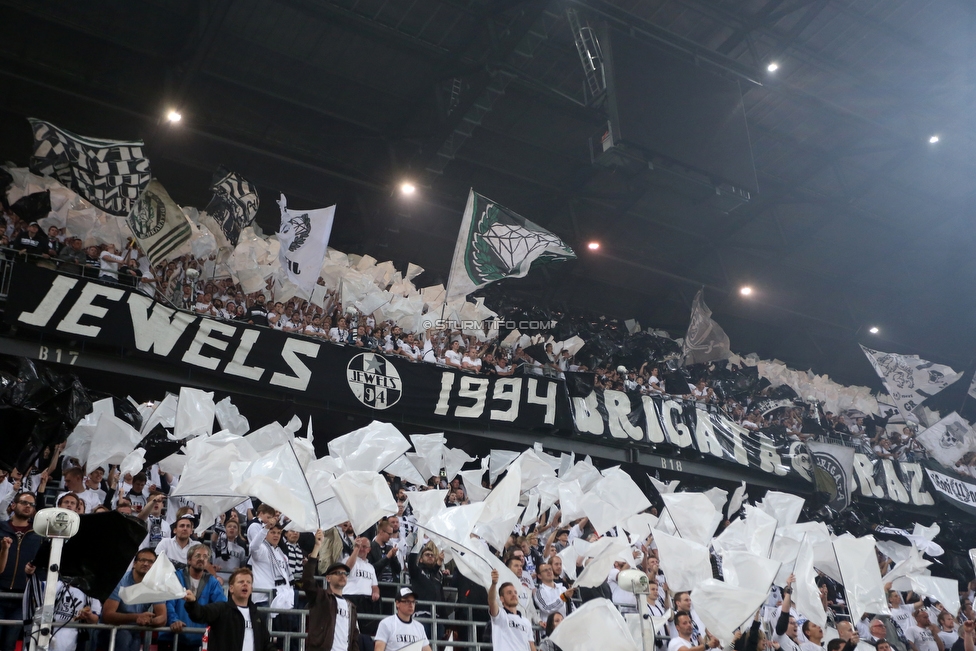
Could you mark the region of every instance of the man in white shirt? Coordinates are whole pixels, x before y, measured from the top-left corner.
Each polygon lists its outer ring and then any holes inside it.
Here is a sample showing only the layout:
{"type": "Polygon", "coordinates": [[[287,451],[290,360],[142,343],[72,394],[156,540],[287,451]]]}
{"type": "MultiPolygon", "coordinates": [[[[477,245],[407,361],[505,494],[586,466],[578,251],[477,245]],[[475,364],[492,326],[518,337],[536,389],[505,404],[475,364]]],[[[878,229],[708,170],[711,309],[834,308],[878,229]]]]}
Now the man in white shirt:
{"type": "MultiPolygon", "coordinates": [[[[705,633],[705,627],[695,611],[693,606],[690,592],[676,592],[673,597],[674,611],[676,613],[682,611],[689,613],[692,620],[691,640],[696,647],[702,639],[705,633]]],[[[672,638],[678,637],[679,635],[676,622],[673,619],[669,626],[669,633],[672,638]]]]}
{"type": "Polygon", "coordinates": [[[518,611],[519,599],[516,587],[510,583],[505,583],[498,587],[498,571],[493,569],[491,573],[491,584],[488,590],[488,601],[489,613],[492,626],[492,646],[495,651],[536,651],[532,636],[531,623],[518,611]]]}
{"type": "Polygon", "coordinates": [[[807,641],[800,644],[801,651],[824,651],[823,641],[824,633],[823,628],[809,620],[803,622],[801,630],[807,641]]]}
{"type": "Polygon", "coordinates": [[[923,607],[914,612],[915,625],[910,625],[903,629],[906,638],[914,651],[945,651],[945,645],[939,634],[939,628],[931,622],[928,611],[923,607]]]}
{"type": "Polygon", "coordinates": [[[888,598],[891,618],[896,624],[903,635],[907,628],[914,624],[913,615],[915,611],[923,608],[922,600],[910,605],[905,604],[899,591],[888,589],[888,598]]]}
{"type": "Polygon", "coordinates": [[[398,589],[395,599],[396,614],[383,619],[379,625],[374,640],[374,651],[398,651],[406,647],[420,643],[423,651],[430,651],[431,647],[423,625],[412,618],[416,607],[416,598],[410,587],[403,586],[398,589]]]}
{"type": "Polygon", "coordinates": [[[792,600],[792,585],[795,579],[794,575],[791,574],[788,578],[785,586],[783,590],[783,601],[779,609],[779,615],[775,627],[773,640],[778,643],[781,651],[800,651],[799,645],[796,639],[797,635],[797,625],[796,618],[791,614],[792,600]]]}
{"type": "MultiPolygon", "coordinates": [[[[368,562],[367,557],[371,548],[370,541],[364,537],[355,538],[352,552],[349,557],[345,559],[345,563],[350,569],[348,580],[342,595],[356,607],[358,614],[378,614],[380,594],[376,571],[372,564],[368,562]]],[[[372,634],[376,626],[375,622],[364,620],[360,622],[362,633],[372,634]]]]}
{"type": "Polygon", "coordinates": [[[248,530],[248,538],[250,549],[250,562],[254,577],[253,582],[254,593],[251,599],[256,603],[263,604],[269,600],[267,592],[258,592],[258,590],[271,591],[273,596],[281,589],[291,592],[290,583],[290,571],[287,558],[278,546],[281,536],[282,528],[275,522],[268,526],[255,527],[253,524],[248,530]]]}
{"type": "Polygon", "coordinates": [[[163,538],[155,548],[157,555],[166,555],[177,570],[187,567],[187,558],[186,554],[190,543],[190,537],[194,528],[194,520],[188,516],[183,516],[173,524],[173,538],[163,538]]]}
{"type": "Polygon", "coordinates": [[[460,352],[460,343],[457,341],[452,341],[451,344],[450,349],[445,352],[444,357],[444,361],[447,366],[458,368],[462,368],[462,355],[460,352]]]}
{"type": "Polygon", "coordinates": [[[942,641],[945,648],[951,648],[959,638],[959,633],[956,626],[955,618],[951,612],[944,610],[938,614],[938,622],[940,630],[938,634],[942,641]]]}
{"type": "Polygon", "coordinates": [[[693,624],[691,615],[686,611],[678,611],[674,617],[674,624],[677,632],[676,636],[672,638],[668,646],[668,651],[680,651],[687,648],[693,651],[704,651],[707,647],[707,635],[705,636],[706,642],[699,643],[692,638],[693,632],[693,624]]]}
{"type": "Polygon", "coordinates": [[[545,621],[551,613],[558,612],[565,617],[569,614],[567,604],[573,595],[573,589],[566,590],[564,586],[558,585],[554,582],[554,574],[552,566],[548,563],[543,563],[538,566],[537,571],[540,581],[534,594],[534,600],[541,620],[545,621]]]}
{"type": "Polygon", "coordinates": [[[115,245],[110,243],[106,245],[106,250],[100,253],[99,258],[101,263],[99,277],[101,279],[114,281],[118,282],[118,265],[127,262],[122,256],[117,255],[115,245]]]}

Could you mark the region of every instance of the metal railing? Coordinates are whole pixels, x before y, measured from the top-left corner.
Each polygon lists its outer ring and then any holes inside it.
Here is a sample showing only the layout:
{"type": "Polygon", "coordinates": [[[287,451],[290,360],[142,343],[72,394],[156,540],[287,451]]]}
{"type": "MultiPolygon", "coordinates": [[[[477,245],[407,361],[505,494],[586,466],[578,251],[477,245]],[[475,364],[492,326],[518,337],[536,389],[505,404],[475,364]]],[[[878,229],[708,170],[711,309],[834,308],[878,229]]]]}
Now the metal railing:
{"type": "MultiPolygon", "coordinates": [[[[432,651],[437,651],[447,646],[468,649],[492,649],[491,644],[483,642],[485,627],[489,625],[487,614],[488,605],[450,602],[417,601],[418,612],[430,612],[429,616],[415,616],[414,619],[422,624],[429,624],[431,633],[430,640],[432,651]],[[448,628],[458,631],[465,629],[467,640],[439,640],[438,631],[448,628]],[[486,611],[484,620],[459,618],[465,612],[486,611]],[[438,616],[438,608],[452,610],[451,617],[438,616]]],[[[204,634],[205,628],[184,628],[181,633],[174,632],[167,626],[112,625],[103,623],[91,624],[70,621],[65,623],[55,623],[54,630],[69,628],[109,631],[108,651],[115,651],[117,631],[137,631],[143,634],[143,650],[149,651],[154,633],[173,633],[173,651],[178,651],[181,634],[204,634]]],[[[270,636],[281,639],[285,651],[291,648],[292,640],[297,640],[299,651],[304,651],[307,628],[308,609],[283,609],[258,606],[258,612],[264,615],[298,616],[298,631],[275,628],[275,623],[282,621],[277,617],[268,617],[267,624],[270,636]]],[[[357,613],[358,622],[378,622],[395,612],[394,598],[382,598],[377,601],[386,607],[384,613],[357,613]]],[[[24,627],[25,651],[29,644],[32,626],[29,622],[25,627],[23,620],[10,620],[0,619],[0,626],[24,627]]],[[[22,599],[24,595],[17,593],[0,593],[0,599],[22,599]]],[[[271,590],[255,589],[254,593],[270,595],[271,590]]],[[[540,627],[534,627],[538,636],[541,631],[540,627]]],[[[397,586],[401,584],[381,584],[385,586],[397,586]]]]}

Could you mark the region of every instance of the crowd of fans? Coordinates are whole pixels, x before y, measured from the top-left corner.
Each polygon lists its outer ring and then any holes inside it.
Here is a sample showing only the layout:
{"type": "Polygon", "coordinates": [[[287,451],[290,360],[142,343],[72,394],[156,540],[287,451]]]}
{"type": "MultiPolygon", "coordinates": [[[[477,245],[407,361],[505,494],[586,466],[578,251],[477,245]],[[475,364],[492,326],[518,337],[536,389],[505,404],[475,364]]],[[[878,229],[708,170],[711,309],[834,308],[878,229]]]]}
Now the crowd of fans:
{"type": "MultiPolygon", "coordinates": [[[[394,607],[404,625],[412,622],[414,603],[419,617],[431,616],[430,602],[436,602],[437,627],[423,623],[423,635],[429,640],[470,640],[470,621],[482,622],[484,635],[498,635],[497,618],[522,618],[536,626],[530,637],[542,648],[555,648],[548,636],[580,604],[601,596],[613,602],[621,611],[673,616],[656,632],[658,649],[720,648],[695,611],[693,593],[672,591],[661,569],[653,536],[631,542],[632,562],[616,561],[599,588],[575,588],[560,553],[579,537],[591,541],[624,533],[597,531],[586,518],[563,521],[557,504],[529,524],[516,526],[502,549],[492,549],[520,582],[487,590],[463,575],[419,528],[408,496],[417,491],[445,489],[447,508],[470,503],[462,477],[435,476],[419,487],[387,473],[386,479],[399,511],[357,535],[348,522],[314,534],[286,530],[287,521],[273,507],[248,500],[223,514],[198,536],[199,515],[192,501],[170,495],[180,480],[152,466],[134,476],[119,476],[118,468],[86,470],[54,448],[26,475],[0,475],[0,583],[4,592],[27,593],[28,599],[0,599],[0,620],[30,619],[31,597],[42,593],[33,583],[44,570],[31,564],[41,540],[31,529],[32,516],[48,497],[59,506],[82,514],[115,511],[143,522],[147,534],[118,588],[104,604],[90,598],[69,582],[59,584],[56,614],[59,624],[70,621],[159,628],[157,644],[162,649],[172,648],[174,634],[180,634],[180,648],[199,648],[201,636],[185,629],[203,628],[192,616],[199,606],[223,601],[247,567],[248,597],[256,604],[288,609],[310,607],[305,594],[316,591],[322,575],[358,613],[359,649],[385,639],[385,648],[401,648],[389,642],[390,628],[363,614],[392,616],[394,607]],[[127,605],[120,589],[141,582],[159,555],[168,557],[192,597],[145,605],[127,605]],[[651,584],[646,598],[628,592],[616,581],[621,571],[633,568],[645,572],[651,584]]],[[[735,646],[739,651],[774,648],[789,651],[864,651],[868,641],[879,651],[973,651],[976,580],[961,595],[962,607],[957,613],[912,593],[889,590],[891,617],[857,613],[851,622],[841,586],[822,574],[817,579],[828,621],[841,637],[827,644],[824,631],[798,611],[791,599],[793,576],[783,586],[773,587],[752,628],[744,629],[735,646]]],[[[55,635],[56,651],[72,651],[86,641],[75,629],[60,628],[55,635]]],[[[141,631],[119,629],[116,634],[115,648],[138,651],[144,638],[141,631]]],[[[21,626],[0,626],[0,648],[13,650],[21,626]]],[[[274,631],[298,631],[298,616],[285,613],[274,623],[274,631]]],[[[882,576],[894,563],[877,552],[882,576]]],[[[495,649],[523,648],[494,639],[495,649]]],[[[91,635],[92,648],[104,648],[104,640],[91,635]]],[[[714,557],[713,574],[721,575],[721,559],[714,557]]],[[[589,560],[580,557],[576,572],[589,560]]]]}
{"type": "MultiPolygon", "coordinates": [[[[231,278],[206,278],[207,261],[186,255],[153,268],[134,242],[120,252],[113,245],[85,246],[80,238],[68,237],[54,226],[47,229],[46,235],[36,223],[28,223],[10,211],[6,213],[3,245],[20,254],[37,256],[40,264],[57,265],[63,270],[130,286],[181,309],[217,319],[242,322],[390,354],[479,374],[502,376],[525,373],[562,377],[568,372],[592,374],[594,387],[644,395],[669,395],[711,404],[748,430],[761,430],[796,441],[813,439],[852,446],[872,458],[915,461],[927,455],[916,439],[916,424],[888,425],[889,416],[880,419],[855,411],[833,414],[787,390],[756,383],[746,392],[729,390],[719,378],[742,370],[724,361],[688,369],[672,363],[679,347],[669,339],[635,365],[617,364],[613,357],[588,354],[579,359],[567,350],[555,351],[551,343],[534,347],[504,346],[498,338],[479,337],[448,328],[431,328],[418,332],[404,332],[395,321],[381,321],[350,306],[343,307],[338,288],[328,288],[321,306],[297,297],[275,301],[273,278],[262,291],[247,293],[231,278]],[[765,410],[767,400],[789,396],[789,403],[765,410]]],[[[604,333],[613,335],[622,349],[633,336],[616,321],[599,318],[604,333]]],[[[959,467],[964,474],[976,463],[959,467]]],[[[503,301],[510,310],[511,301],[503,301]]]]}

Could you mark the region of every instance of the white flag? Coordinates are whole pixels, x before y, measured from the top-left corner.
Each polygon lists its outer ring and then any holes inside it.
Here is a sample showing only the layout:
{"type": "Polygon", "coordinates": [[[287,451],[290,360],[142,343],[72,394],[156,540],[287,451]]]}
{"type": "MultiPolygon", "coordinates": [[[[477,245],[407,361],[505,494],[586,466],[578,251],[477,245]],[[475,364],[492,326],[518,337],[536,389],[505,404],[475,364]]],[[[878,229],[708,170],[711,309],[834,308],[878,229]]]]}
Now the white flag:
{"type": "Polygon", "coordinates": [[[937,364],[921,359],[915,355],[903,355],[881,352],[861,346],[869,361],[883,381],[887,391],[894,401],[901,415],[908,421],[918,423],[918,417],[912,413],[925,399],[938,393],[961,378],[963,374],[956,372],[948,366],[937,364]]]}
{"type": "Polygon", "coordinates": [[[325,258],[333,224],[336,206],[308,211],[288,210],[286,197],[282,194],[278,202],[281,209],[281,225],[277,236],[280,243],[279,258],[281,266],[286,270],[289,280],[310,294],[316,284],[325,258]]]}
{"type": "Polygon", "coordinates": [[[967,452],[976,450],[976,436],[968,422],[956,413],[952,412],[934,425],[918,434],[917,439],[925,448],[931,457],[947,468],[953,469],[955,465],[967,452]]]}

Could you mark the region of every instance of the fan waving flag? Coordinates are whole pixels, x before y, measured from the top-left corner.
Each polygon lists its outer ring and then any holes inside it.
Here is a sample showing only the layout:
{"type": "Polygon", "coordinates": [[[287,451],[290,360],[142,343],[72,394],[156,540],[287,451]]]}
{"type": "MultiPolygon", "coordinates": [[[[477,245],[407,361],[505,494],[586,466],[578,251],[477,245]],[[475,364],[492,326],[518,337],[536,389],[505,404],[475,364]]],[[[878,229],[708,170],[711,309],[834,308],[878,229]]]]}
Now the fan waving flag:
{"type": "Polygon", "coordinates": [[[256,187],[236,173],[232,172],[221,166],[215,173],[211,190],[215,194],[205,210],[221,228],[229,243],[236,247],[243,229],[253,222],[259,207],[259,198],[256,187]]]}
{"type": "Polygon", "coordinates": [[[711,311],[705,304],[703,298],[703,291],[699,290],[693,302],[690,323],[684,340],[683,347],[684,364],[688,365],[729,358],[731,354],[729,337],[724,331],[711,317],[711,311]]]}
{"type": "Polygon", "coordinates": [[[32,128],[35,142],[29,166],[34,173],[57,178],[62,184],[73,189],[97,207],[113,215],[127,216],[151,179],[150,163],[143,155],[143,141],[117,141],[79,136],[38,119],[28,118],[32,128]]]}
{"type": "Polygon", "coordinates": [[[152,179],[137,201],[128,217],[128,224],[142,248],[154,266],[163,262],[174,255],[191,237],[191,226],[181,209],[171,198],[158,180],[152,179]]]}
{"type": "Polygon", "coordinates": [[[498,280],[524,277],[533,266],[558,260],[575,259],[575,253],[559,237],[512,211],[470,190],[454,254],[447,289],[446,301],[466,297],[472,292],[498,280]]]}
{"type": "Polygon", "coordinates": [[[333,224],[336,206],[308,211],[288,210],[286,197],[282,194],[278,202],[281,209],[281,224],[277,236],[280,243],[279,258],[281,266],[286,270],[289,280],[308,293],[312,291],[318,279],[326,254],[333,224]]]}
{"type": "Polygon", "coordinates": [[[902,355],[882,352],[866,348],[862,344],[861,348],[877,373],[882,379],[885,387],[901,414],[907,421],[918,423],[918,418],[913,412],[924,400],[938,393],[961,378],[964,373],[958,373],[949,367],[924,360],[915,355],[902,355]]]}

